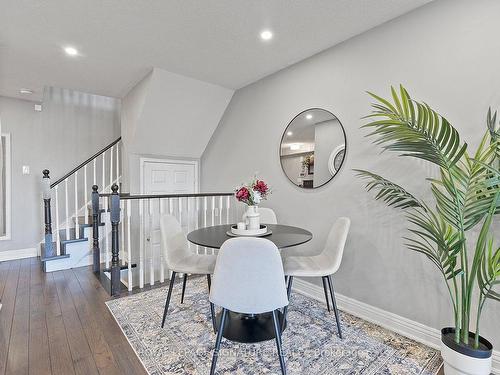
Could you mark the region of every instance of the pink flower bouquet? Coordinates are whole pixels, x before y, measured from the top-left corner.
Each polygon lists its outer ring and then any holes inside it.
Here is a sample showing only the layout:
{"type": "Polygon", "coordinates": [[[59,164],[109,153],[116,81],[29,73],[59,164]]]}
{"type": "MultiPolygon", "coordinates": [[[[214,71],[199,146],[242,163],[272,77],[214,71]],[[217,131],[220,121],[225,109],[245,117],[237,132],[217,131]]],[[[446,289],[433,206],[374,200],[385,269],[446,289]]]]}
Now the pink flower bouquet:
{"type": "Polygon", "coordinates": [[[262,180],[256,178],[248,184],[238,187],[235,191],[235,197],[237,200],[246,204],[249,206],[254,206],[259,204],[261,200],[267,199],[267,196],[271,193],[270,189],[266,183],[262,180]]]}

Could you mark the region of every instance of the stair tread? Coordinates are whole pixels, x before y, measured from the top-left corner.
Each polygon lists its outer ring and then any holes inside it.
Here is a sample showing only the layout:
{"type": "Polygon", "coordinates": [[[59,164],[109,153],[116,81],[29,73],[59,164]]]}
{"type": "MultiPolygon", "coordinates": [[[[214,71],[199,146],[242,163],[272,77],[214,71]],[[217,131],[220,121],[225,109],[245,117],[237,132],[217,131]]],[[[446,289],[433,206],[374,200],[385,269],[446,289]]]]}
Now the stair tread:
{"type": "MultiPolygon", "coordinates": [[[[111,272],[111,267],[107,268],[105,267],[105,263],[101,263],[101,272],[111,272]]],[[[128,268],[128,264],[129,263],[125,262],[125,265],[121,265],[120,268],[120,270],[127,270],[128,268]]],[[[137,264],[136,263],[132,263],[131,266],[131,268],[136,268],[137,266],[137,264]]]]}
{"type": "MultiPolygon", "coordinates": [[[[41,246],[40,260],[43,262],[48,261],[59,259],[69,258],[71,256],[68,254],[64,254],[52,256],[46,256],[45,253],[45,243],[42,243],[41,246]]],[[[56,243],[54,242],[53,241],[52,245],[55,249],[56,247],[56,243]]]]}
{"type": "MultiPolygon", "coordinates": [[[[88,223],[85,223],[85,216],[78,216],[76,221],[74,216],[73,218],[73,222],[75,222],[79,224],[80,225],[89,225],[91,226],[93,222],[93,218],[91,217],[88,218],[88,223]]],[[[99,225],[103,225],[103,223],[99,223],[99,225]]]]}
{"type": "Polygon", "coordinates": [[[70,228],[69,231],[69,237],[67,237],[66,233],[66,229],[63,229],[59,231],[59,238],[62,244],[63,243],[76,242],[80,242],[87,241],[87,239],[84,235],[83,230],[80,231],[79,236],[79,237],[76,236],[76,232],[75,228],[70,228]]]}

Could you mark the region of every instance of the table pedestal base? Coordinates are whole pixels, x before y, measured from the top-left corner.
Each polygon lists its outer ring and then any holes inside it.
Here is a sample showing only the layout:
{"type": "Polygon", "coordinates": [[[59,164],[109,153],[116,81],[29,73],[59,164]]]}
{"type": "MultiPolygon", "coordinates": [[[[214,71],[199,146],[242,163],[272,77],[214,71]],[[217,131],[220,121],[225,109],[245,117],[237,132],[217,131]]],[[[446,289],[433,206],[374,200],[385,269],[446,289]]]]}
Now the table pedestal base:
{"type": "MultiPolygon", "coordinates": [[[[228,311],[223,333],[223,337],[231,341],[246,343],[253,343],[275,339],[275,335],[273,322],[272,313],[256,314],[241,314],[228,311]]],[[[283,314],[278,311],[279,326],[281,326],[283,319],[283,314]]],[[[216,319],[217,327],[220,325],[221,313],[218,313],[216,319]]]]}

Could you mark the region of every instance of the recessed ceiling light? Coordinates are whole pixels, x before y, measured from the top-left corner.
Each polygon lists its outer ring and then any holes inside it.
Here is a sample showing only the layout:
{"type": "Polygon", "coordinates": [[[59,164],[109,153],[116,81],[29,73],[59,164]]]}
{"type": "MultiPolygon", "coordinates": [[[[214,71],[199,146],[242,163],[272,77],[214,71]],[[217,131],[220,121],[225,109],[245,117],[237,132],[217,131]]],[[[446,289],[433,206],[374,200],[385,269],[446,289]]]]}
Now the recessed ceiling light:
{"type": "Polygon", "coordinates": [[[292,131],[288,131],[287,134],[288,136],[292,136],[293,134],[293,132],[292,131]]]}
{"type": "Polygon", "coordinates": [[[273,33],[269,30],[265,30],[260,33],[260,35],[261,39],[265,41],[271,40],[273,37],[273,33]]]}
{"type": "Polygon", "coordinates": [[[25,88],[23,88],[19,90],[19,93],[25,95],[29,95],[33,94],[33,90],[25,88]]]}
{"type": "Polygon", "coordinates": [[[68,46],[64,48],[65,53],[70,56],[77,56],[78,54],[78,50],[76,48],[68,46]]]}
{"type": "Polygon", "coordinates": [[[313,117],[313,115],[311,114],[307,114],[306,117],[307,120],[311,120],[313,117]]]}

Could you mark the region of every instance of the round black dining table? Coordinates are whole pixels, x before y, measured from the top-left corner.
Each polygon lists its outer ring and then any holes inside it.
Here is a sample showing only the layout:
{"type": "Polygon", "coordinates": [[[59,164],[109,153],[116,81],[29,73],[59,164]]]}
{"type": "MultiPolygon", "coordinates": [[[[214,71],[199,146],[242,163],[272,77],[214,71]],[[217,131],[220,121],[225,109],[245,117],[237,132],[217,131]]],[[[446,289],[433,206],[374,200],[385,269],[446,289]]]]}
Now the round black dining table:
{"type": "MultiPolygon", "coordinates": [[[[274,339],[275,337],[272,315],[272,312],[261,314],[245,314],[233,312],[229,312],[226,319],[223,334],[224,337],[232,341],[247,343],[252,343],[274,339]]],[[[312,233],[304,229],[292,226],[276,224],[266,224],[271,231],[271,234],[261,237],[267,239],[274,243],[280,249],[284,249],[306,243],[312,239],[312,233]]],[[[226,225],[220,225],[202,228],[193,231],[188,234],[187,238],[191,243],[208,248],[219,249],[226,240],[234,237],[227,234],[231,228],[231,224],[226,225]]],[[[278,314],[281,327],[286,328],[286,322],[283,323],[283,315],[280,311],[278,314]]],[[[220,325],[221,315],[219,312],[216,319],[218,327],[220,325]]]]}

